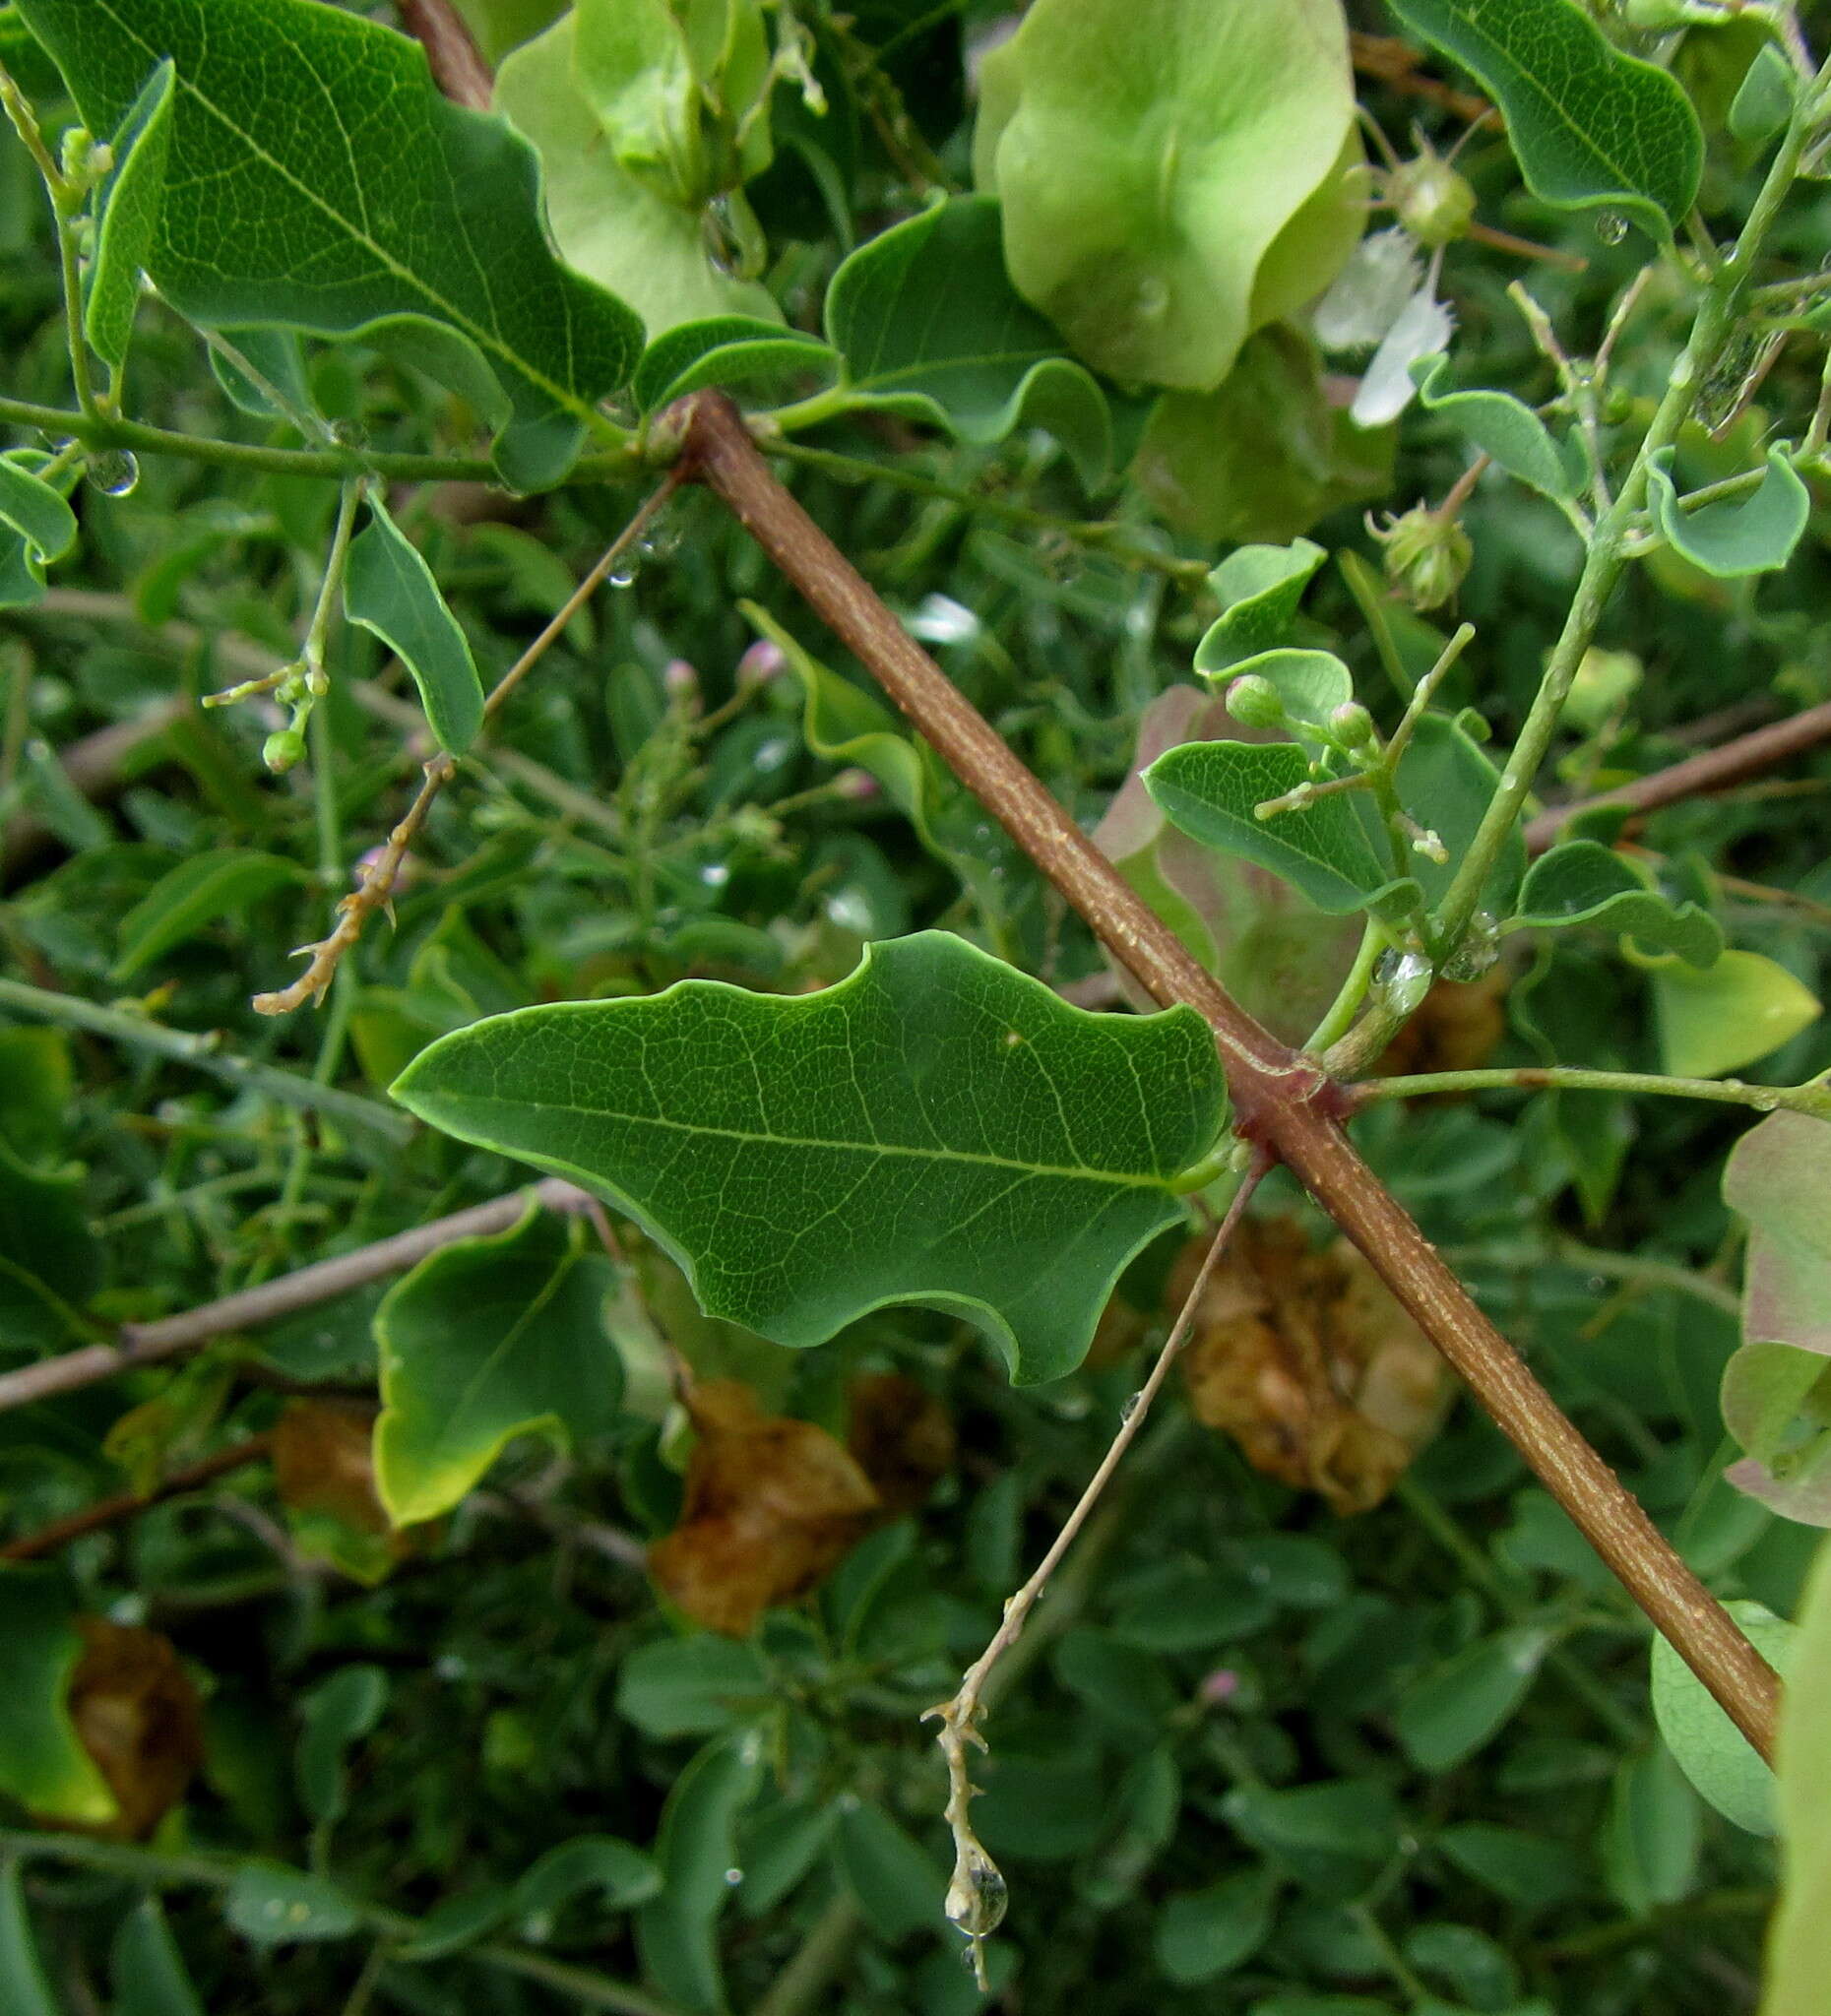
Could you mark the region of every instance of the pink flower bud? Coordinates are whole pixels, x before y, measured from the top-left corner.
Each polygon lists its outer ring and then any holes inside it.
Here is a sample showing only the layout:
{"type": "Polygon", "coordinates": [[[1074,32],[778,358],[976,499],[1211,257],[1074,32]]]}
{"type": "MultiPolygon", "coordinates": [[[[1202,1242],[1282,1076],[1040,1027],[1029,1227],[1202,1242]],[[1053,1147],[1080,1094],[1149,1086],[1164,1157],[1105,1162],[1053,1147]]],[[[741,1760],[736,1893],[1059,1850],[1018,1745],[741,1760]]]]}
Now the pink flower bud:
{"type": "Polygon", "coordinates": [[[1213,1670],[1206,1675],[1200,1684],[1199,1695],[1204,1704],[1211,1707],[1223,1706],[1234,1696],[1239,1686],[1239,1675],[1234,1670],[1222,1668],[1213,1670]]]}
{"type": "Polygon", "coordinates": [[[735,681],[740,688],[765,684],[780,674],[787,664],[786,656],[780,646],[770,639],[760,639],[749,646],[742,655],[735,669],[735,681]]]}
{"type": "Polygon", "coordinates": [[[833,782],[836,792],[842,797],[856,802],[866,802],[880,793],[880,786],[875,778],[862,769],[849,768],[838,773],[833,782]]]}
{"type": "Polygon", "coordinates": [[[699,676],[695,667],[687,661],[677,658],[670,661],[663,669],[662,680],[663,692],[670,701],[692,703],[698,701],[700,690],[699,676]]]}

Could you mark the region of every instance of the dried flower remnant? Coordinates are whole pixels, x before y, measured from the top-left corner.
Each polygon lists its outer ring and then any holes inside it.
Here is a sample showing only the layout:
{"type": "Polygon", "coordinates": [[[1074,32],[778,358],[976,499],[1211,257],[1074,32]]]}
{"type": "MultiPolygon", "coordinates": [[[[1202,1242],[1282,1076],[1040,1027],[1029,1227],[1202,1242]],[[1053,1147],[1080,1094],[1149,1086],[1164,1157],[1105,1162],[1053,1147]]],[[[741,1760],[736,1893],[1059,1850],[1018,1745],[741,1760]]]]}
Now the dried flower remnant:
{"type": "MultiPolygon", "coordinates": [[[[1192,1408],[1200,1421],[1230,1433],[1253,1467],[1292,1486],[1320,1492],[1339,1514],[1363,1512],[1378,1504],[1437,1428],[1447,1405],[1451,1382],[1443,1361],[1379,1281],[1368,1263],[1343,1239],[1314,1252],[1295,1221],[1249,1221],[1203,1295],[1183,1366],[1192,1408]]],[[[1207,1245],[1197,1240],[1186,1250],[1170,1283],[1169,1303],[1177,1304],[1207,1245]]]]}
{"type": "Polygon", "coordinates": [[[936,1482],[953,1468],[957,1443],[952,1420],[940,1400],[907,1375],[896,1373],[866,1373],[852,1379],[847,1388],[850,1413],[848,1448],[877,1494],[885,1516],[893,1517],[916,1510],[925,1503],[936,1482]]]}
{"type": "Polygon", "coordinates": [[[277,1494],[285,1509],[295,1542],[307,1557],[324,1560],[356,1580],[373,1585],[415,1546],[411,1532],[395,1531],[377,1491],[373,1464],[374,1408],[299,1399],[287,1402],[275,1430],[273,1458],[277,1494]]]}

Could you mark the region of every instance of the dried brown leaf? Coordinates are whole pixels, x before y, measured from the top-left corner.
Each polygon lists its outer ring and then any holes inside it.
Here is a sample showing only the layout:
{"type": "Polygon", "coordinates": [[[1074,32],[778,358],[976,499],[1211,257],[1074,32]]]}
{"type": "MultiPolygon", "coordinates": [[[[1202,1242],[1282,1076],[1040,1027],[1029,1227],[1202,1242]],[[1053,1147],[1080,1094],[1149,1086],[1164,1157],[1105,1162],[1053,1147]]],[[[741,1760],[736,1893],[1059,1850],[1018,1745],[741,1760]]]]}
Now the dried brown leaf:
{"type": "Polygon", "coordinates": [[[76,1620],[85,1648],[72,1676],[67,1705],[78,1736],[104,1779],[120,1809],[114,1821],[79,1828],[44,1818],[40,1824],[116,1840],[143,1841],[151,1836],[166,1813],[179,1802],[203,1757],[202,1719],[198,1695],[171,1642],[158,1632],[87,1616],[76,1620]]]}
{"type": "Polygon", "coordinates": [[[753,1391],[736,1380],[713,1380],[697,1384],[686,1403],[699,1437],[689,1460],[681,1521],[650,1549],[650,1567],[659,1586],[678,1607],[706,1627],[736,1638],[747,1635],[765,1608],[803,1595],[825,1576],[881,1512],[879,1495],[853,1456],[815,1423],[763,1414],[753,1391]]]}
{"type": "Polygon", "coordinates": [[[849,1450],[875,1490],[884,1513],[892,1518],[924,1505],[936,1482],[954,1467],[956,1439],[952,1420],[941,1401],[916,1381],[900,1373],[861,1374],[849,1382],[849,1450]]]}
{"type": "MultiPolygon", "coordinates": [[[[1366,1511],[1380,1501],[1439,1424],[1450,1392],[1447,1366],[1356,1249],[1343,1240],[1314,1252],[1294,1220],[1247,1221],[1203,1294],[1183,1363],[1192,1410],[1204,1423],[1230,1433],[1253,1467],[1296,1488],[1316,1490],[1341,1514],[1366,1511]]],[[[1170,1284],[1173,1306],[1186,1294],[1207,1245],[1198,1239],[1183,1254],[1170,1284]]]]}

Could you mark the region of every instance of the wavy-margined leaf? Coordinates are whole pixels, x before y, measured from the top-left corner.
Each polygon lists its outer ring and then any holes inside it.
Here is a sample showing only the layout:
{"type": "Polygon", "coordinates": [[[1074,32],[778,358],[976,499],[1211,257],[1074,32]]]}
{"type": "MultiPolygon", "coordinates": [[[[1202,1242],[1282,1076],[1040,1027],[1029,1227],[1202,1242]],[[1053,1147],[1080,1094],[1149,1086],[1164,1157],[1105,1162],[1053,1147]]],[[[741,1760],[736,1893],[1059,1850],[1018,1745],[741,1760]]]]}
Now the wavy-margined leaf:
{"type": "Polygon", "coordinates": [[[84,1652],[69,1586],[60,1571],[49,1568],[0,1567],[0,1608],[7,1625],[0,1637],[0,1789],[32,1812],[90,1826],[114,1819],[118,1806],[100,1772],[80,1741],[67,1707],[68,1686],[84,1652]]]}
{"type": "Polygon", "coordinates": [[[1341,166],[1353,120],[1353,93],[1342,8],[1332,0],[1037,0],[1014,37],[983,59],[975,179],[1003,204],[1006,263],[1018,291],[1058,325],[1078,354],[1120,380],[1205,391],[1221,382],[1252,328],[1324,287],[1360,232],[1341,166]],[[1282,271],[1269,311],[1254,301],[1258,278],[1278,247],[1277,266],[1303,270],[1300,289],[1282,271]],[[1278,244],[1289,226],[1305,242],[1278,244]],[[1329,182],[1323,205],[1308,206],[1329,182]]]}
{"type": "Polygon", "coordinates": [[[680,324],[709,317],[736,315],[780,321],[780,312],[765,287],[722,272],[708,256],[700,211],[670,202],[620,166],[574,77],[575,17],[570,12],[542,34],[513,51],[498,73],[493,103],[537,150],[544,171],[546,213],[565,264],[631,304],[652,339],[680,324]]]}
{"type": "Polygon", "coordinates": [[[694,980],[648,999],[555,1004],[490,1020],[436,1041],[397,1081],[395,1096],[437,1127],[590,1184],[642,1221],[688,1269],[703,1307],[789,1346],[813,1346],[871,1308],[913,1300],[966,1315],[998,1344],[1020,1382],[1057,1377],[1081,1361],[1111,1285],[1131,1256],[1181,1216],[1171,1185],[1211,1149],[1221,1121],[1223,1090],[1211,1038],[1188,1010],[1145,1018],[1090,1015],[955,937],[933,932],[872,947],[850,979],[814,995],[776,998],[694,980]]]}
{"type": "Polygon", "coordinates": [[[1286,644],[1305,587],[1327,556],[1323,548],[1300,536],[1287,545],[1245,544],[1233,551],[1209,574],[1209,585],[1223,605],[1222,615],[1207,629],[1192,661],[1197,671],[1211,677],[1227,673],[1242,661],[1286,644]]]}
{"type": "Polygon", "coordinates": [[[374,1317],[384,1405],[375,1440],[377,1488],[392,1518],[402,1526],[437,1517],[463,1499],[514,1436],[541,1431],[568,1443],[604,1432],[615,1418],[621,1391],[621,1365],[602,1319],[605,1296],[614,1290],[614,1271],[603,1257],[584,1252],[564,1220],[533,1210],[519,1225],[499,1236],[462,1241],[432,1253],[390,1291],[374,1317]]]}
{"type": "MultiPolygon", "coordinates": [[[[1145,901],[1246,1010],[1288,1043],[1301,1043],[1315,1027],[1347,978],[1360,931],[1351,918],[1331,916],[1314,910],[1288,881],[1254,863],[1199,844],[1170,823],[1149,794],[1142,774],[1168,748],[1228,733],[1229,718],[1220,699],[1179,684],[1157,697],[1141,717],[1132,769],[1092,837],[1145,901]]],[[[1141,989],[1109,955],[1108,964],[1135,1006],[1149,1007],[1141,989]]]]}
{"type": "Polygon", "coordinates": [[[1664,1070],[1678,1077],[1718,1077],[1764,1058],[1812,1024],[1822,1011],[1817,997],[1790,972],[1763,955],[1737,950],[1725,952],[1703,971],[1673,957],[1642,962],[1650,972],[1664,1070]]]}
{"type": "MultiPolygon", "coordinates": [[[[1666,1638],[1655,1633],[1651,1661],[1651,1703],[1662,1737],[1698,1794],[1738,1827],[1753,1834],[1770,1835],[1775,1831],[1774,1774],[1666,1638]]],[[[1725,1604],[1736,1624],[1785,1678],[1790,1670],[1795,1627],[1756,1602],[1741,1600],[1725,1604]]]]}
{"type": "Polygon", "coordinates": [[[1696,198],[1702,163],[1702,132],[1683,91],[1668,73],[1615,50],[1572,0],[1389,0],[1402,24],[1464,65],[1498,102],[1528,186],[1544,200],[1567,207],[1606,207],[1625,213],[1655,236],[1668,240],[1696,198]]]}
{"type": "Polygon", "coordinates": [[[753,317],[722,316],[683,324],[655,339],[645,351],[632,380],[632,392],[641,410],[648,414],[697,389],[814,376],[830,384],[839,374],[841,359],[831,346],[812,336],[753,317]]]}
{"type": "Polygon", "coordinates": [[[1709,968],[1723,950],[1723,932],[1713,917],[1693,902],[1673,902],[1660,894],[1644,868],[1592,840],[1574,840],[1548,850],[1528,871],[1520,891],[1518,912],[1505,928],[1559,928],[1586,926],[1632,935],[1650,947],[1674,952],[1694,967],[1709,968]]]}
{"type": "Polygon", "coordinates": [[[1416,362],[1410,370],[1422,407],[1443,416],[1495,463],[1529,486],[1553,499],[1568,500],[1574,496],[1574,486],[1564,461],[1544,422],[1526,405],[1506,393],[1484,389],[1453,391],[1438,388],[1447,364],[1441,355],[1416,362]]]}
{"type": "Polygon", "coordinates": [[[1831,1968],[1831,1746],[1825,1735],[1831,1728],[1831,1544],[1820,1548],[1801,1600],[1790,1682],[1784,1695],[1777,1750],[1777,1803],[1781,1844],[1781,1899],[1769,1937],[1761,2016],[1819,2016],[1831,1968]]]}
{"type": "Polygon", "coordinates": [[[226,849],[192,857],[173,868],[120,921],[121,950],[109,976],[118,981],[126,979],[217,919],[241,914],[267,895],[310,879],[297,862],[256,850],[226,849]]]}
{"type": "Polygon", "coordinates": [[[34,472],[47,459],[33,451],[0,457],[0,522],[24,539],[29,558],[38,566],[62,558],[76,541],[78,522],[65,497],[34,472]]]}
{"type": "Polygon", "coordinates": [[[1286,795],[1311,780],[1310,763],[1297,743],[1187,742],[1163,754],[1144,775],[1149,794],[1175,826],[1199,842],[1254,862],[1289,881],[1321,910],[1336,915],[1372,907],[1383,910],[1417,898],[1416,884],[1396,876],[1389,851],[1381,848],[1367,793],[1357,790],[1331,794],[1260,820],[1255,807],[1286,795]]]}
{"type": "Polygon", "coordinates": [[[980,444],[1000,440],[1020,423],[1042,426],[1057,435],[1089,481],[1103,476],[1111,458],[1111,425],[1105,395],[1087,370],[1068,355],[1057,332],[1014,290],[1006,273],[998,204],[986,197],[955,198],[886,230],[852,253],[834,276],[824,312],[828,338],[845,359],[844,394],[849,405],[886,409],[938,424],[960,439],[980,444]]]}
{"type": "Polygon", "coordinates": [[[170,134],[175,73],[168,58],[156,66],[111,140],[114,161],[94,197],[95,251],[86,280],[85,331],[92,347],[118,371],[125,360],[140,293],[141,277],[150,260],[163,197],[170,134]]]}
{"type": "Polygon", "coordinates": [[[1673,450],[1660,450],[1649,460],[1648,478],[1650,508],[1656,526],[1671,546],[1694,566],[1713,577],[1728,579],[1785,568],[1805,530],[1810,511],[1810,494],[1792,463],[1784,443],[1771,446],[1761,482],[1748,497],[1720,501],[1689,510],[1676,493],[1670,472],[1673,450]]]}
{"type": "Polygon", "coordinates": [[[990,826],[982,811],[927,743],[915,736],[872,695],[820,662],[756,603],[739,604],[753,625],[782,649],[803,689],[803,733],[810,751],[826,760],[858,765],[877,781],[889,800],[911,820],[924,846],[956,873],[994,929],[1009,910],[1016,850],[1000,829],[990,826]]]}
{"type": "Polygon", "coordinates": [[[156,62],[169,55],[176,71],[166,186],[183,197],[161,206],[147,270],[178,311],[210,327],[282,324],[336,338],[410,318],[471,345],[500,383],[516,421],[497,448],[514,480],[556,481],[600,398],[625,383],[641,346],[640,325],[623,303],[559,265],[541,229],[534,151],[500,122],[451,104],[433,87],[418,47],[390,29],[311,0],[25,0],[19,11],[56,61],[91,131],[112,133],[123,121],[156,62]]]}
{"type": "Polygon", "coordinates": [[[442,747],[459,754],[469,746],[482,724],[484,695],[469,643],[447,605],[425,560],[395,524],[378,497],[369,496],[369,523],[349,545],[344,585],[345,611],[350,620],[374,632],[403,660],[413,678],[430,726],[442,747]]]}

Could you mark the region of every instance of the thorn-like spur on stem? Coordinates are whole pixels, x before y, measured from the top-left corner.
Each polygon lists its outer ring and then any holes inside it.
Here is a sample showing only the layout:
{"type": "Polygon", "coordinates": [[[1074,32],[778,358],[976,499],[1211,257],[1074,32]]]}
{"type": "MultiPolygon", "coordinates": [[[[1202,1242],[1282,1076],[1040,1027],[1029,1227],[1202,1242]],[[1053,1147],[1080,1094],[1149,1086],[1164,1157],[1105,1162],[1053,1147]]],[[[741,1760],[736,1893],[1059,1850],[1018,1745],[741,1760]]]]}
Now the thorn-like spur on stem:
{"type": "MultiPolygon", "coordinates": [[[[251,1004],[261,1015],[282,1015],[323,1000],[345,956],[355,945],[372,914],[389,907],[400,868],[443,788],[457,773],[457,759],[443,752],[425,762],[420,789],[375,859],[362,867],[359,885],[337,903],[335,929],[324,939],[298,949],[310,961],[304,973],[285,988],[255,995],[251,1004]]],[[[526,675],[537,664],[632,545],[636,543],[684,479],[680,472],[670,469],[567,600],[493,688],[483,707],[485,730],[526,675]]]]}
{"type": "Polygon", "coordinates": [[[936,1739],[947,1762],[950,1792],[945,1815],[955,1844],[955,1866],[944,1906],[951,1922],[970,1939],[976,1976],[981,1990],[987,1986],[982,1945],[1005,1915],[1006,1882],[978,1840],[971,1824],[970,1804],[976,1791],[971,1782],[969,1747],[987,1748],[979,1725],[986,1706],[985,1689],[994,1668],[1020,1637],[1029,1615],[1078,1536],[1144,1423],[1188,1337],[1210,1281],[1273,1158],[1260,1150],[1252,1157],[1145,1383],[1126,1408],[1105,1454],[1041,1563],[1023,1587],[1005,1603],[1001,1624],[977,1661],[968,1669],[954,1697],[923,1716],[941,1724],[936,1739]]]}
{"type": "Polygon", "coordinates": [[[1209,1022],[1229,1083],[1237,1134],[1283,1161],[1356,1245],[1514,1444],[1619,1580],[1760,1752],[1771,1756],[1779,1696],[1778,1676],[1523,1362],[1351,1144],[1341,1124],[1350,1096],[1310,1059],[1276,1041],[1197,962],[926,654],[774,474],[728,398],[707,391],[671,410],[667,423],[682,435],[688,472],[718,494],[953,770],[1151,996],[1164,1005],[1190,1004],[1209,1022]]]}

